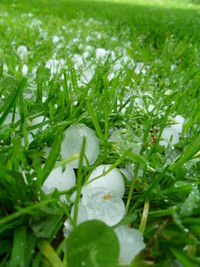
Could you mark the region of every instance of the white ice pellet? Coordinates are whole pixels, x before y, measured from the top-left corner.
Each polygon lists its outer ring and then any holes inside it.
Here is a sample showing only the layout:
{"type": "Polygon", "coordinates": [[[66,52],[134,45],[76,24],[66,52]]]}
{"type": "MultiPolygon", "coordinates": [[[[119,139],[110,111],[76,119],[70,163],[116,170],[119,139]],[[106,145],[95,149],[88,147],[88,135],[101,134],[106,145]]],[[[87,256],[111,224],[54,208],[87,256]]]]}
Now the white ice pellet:
{"type": "Polygon", "coordinates": [[[130,227],[123,225],[117,226],[114,230],[118,238],[120,247],[120,253],[119,258],[120,264],[130,264],[134,258],[139,252],[145,248],[145,244],[143,240],[143,236],[141,232],[139,230],[132,228],[128,228],[130,227]]]}
{"type": "Polygon", "coordinates": [[[105,58],[106,54],[106,50],[103,48],[97,48],[96,51],[96,57],[97,59],[101,59],[105,58]]]}
{"type": "MultiPolygon", "coordinates": [[[[32,126],[43,123],[46,119],[45,116],[39,116],[37,117],[36,117],[33,119],[29,121],[30,126],[32,126]]],[[[48,126],[48,124],[46,124],[42,126],[40,128],[43,132],[48,126]]],[[[33,130],[32,129],[32,133],[36,134],[38,130],[38,128],[33,130]]]]}
{"type": "Polygon", "coordinates": [[[59,42],[60,38],[56,35],[54,35],[53,38],[53,43],[55,44],[59,42]]]}
{"type": "Polygon", "coordinates": [[[67,238],[73,229],[73,227],[70,221],[69,220],[68,218],[64,223],[63,232],[65,238],[67,238]]]}
{"type": "MultiPolygon", "coordinates": [[[[71,156],[75,154],[80,153],[82,146],[83,138],[86,137],[85,155],[90,165],[94,164],[98,157],[99,151],[99,144],[98,139],[93,131],[85,125],[83,124],[79,124],[69,127],[65,132],[65,136],[61,146],[61,154],[62,158],[70,157],[71,156]]],[[[78,168],[79,160],[80,159],[77,159],[69,163],[73,168],[78,168]]],[[[87,166],[87,162],[84,158],[83,162],[83,166],[87,166]]]]}
{"type": "Polygon", "coordinates": [[[4,72],[8,72],[8,68],[6,63],[4,63],[3,66],[3,70],[4,72]]]}
{"type": "Polygon", "coordinates": [[[45,194],[49,194],[53,192],[56,188],[59,191],[65,191],[69,190],[75,186],[76,184],[76,179],[74,171],[69,165],[67,165],[63,173],[62,167],[59,167],[51,171],[51,172],[45,181],[42,186],[42,190],[43,190],[45,194]]]}
{"type": "Polygon", "coordinates": [[[63,66],[64,68],[65,62],[65,60],[63,59],[58,60],[56,59],[50,59],[46,62],[45,67],[50,69],[51,74],[55,74],[60,71],[63,66]]]}
{"type": "Polygon", "coordinates": [[[150,104],[148,107],[148,112],[150,112],[156,107],[154,105],[150,104]]]}
{"type": "Polygon", "coordinates": [[[110,139],[107,141],[112,142],[118,143],[123,142],[124,138],[123,139],[122,129],[118,129],[114,131],[109,138],[110,139]]]}
{"type": "Polygon", "coordinates": [[[168,147],[169,143],[172,145],[177,144],[179,140],[179,136],[177,132],[171,127],[165,127],[163,131],[161,137],[161,141],[159,143],[161,146],[168,147]]]}
{"type": "Polygon", "coordinates": [[[143,62],[139,62],[138,64],[137,62],[135,69],[135,73],[138,75],[141,73],[144,66],[144,63],[143,62]]]}
{"type": "MultiPolygon", "coordinates": [[[[7,125],[11,123],[12,121],[13,113],[8,113],[8,114],[4,122],[5,125],[7,125]]],[[[20,117],[18,113],[15,113],[15,117],[14,122],[15,124],[20,118],[20,117]]]]}
{"type": "Polygon", "coordinates": [[[28,55],[28,50],[26,46],[22,45],[20,45],[17,49],[17,53],[21,60],[25,59],[28,55]]]}
{"type": "Polygon", "coordinates": [[[82,65],[83,65],[83,59],[81,55],[77,54],[75,54],[72,59],[72,61],[74,64],[74,68],[77,69],[82,65]]]}
{"type": "MultiPolygon", "coordinates": [[[[76,221],[77,225],[78,225],[83,222],[88,220],[88,217],[87,210],[86,206],[82,204],[82,200],[80,200],[78,204],[78,210],[77,219],[77,223],[76,221]]],[[[74,217],[75,205],[75,203],[72,207],[71,212],[71,214],[70,214],[72,218],[74,217]]]]}
{"type": "Polygon", "coordinates": [[[28,73],[28,67],[25,63],[22,68],[22,72],[23,76],[26,76],[28,73]]]}
{"type": "Polygon", "coordinates": [[[94,75],[94,69],[90,68],[82,72],[82,74],[81,81],[85,83],[89,83],[92,79],[94,75]]]}
{"type": "Polygon", "coordinates": [[[88,191],[92,188],[103,187],[108,189],[116,193],[118,196],[123,197],[125,192],[125,187],[123,178],[120,172],[117,168],[114,168],[106,174],[104,173],[108,171],[111,166],[111,165],[107,164],[109,165],[101,165],[94,169],[89,178],[86,184],[82,188],[82,192],[83,194],[88,191]]]}
{"type": "Polygon", "coordinates": [[[128,170],[124,168],[121,168],[119,169],[123,176],[124,175],[128,181],[132,181],[133,177],[133,173],[132,175],[128,170]]]}
{"type": "Polygon", "coordinates": [[[102,187],[97,187],[89,190],[84,194],[82,200],[82,204],[86,207],[88,218],[89,219],[95,219],[103,221],[105,223],[110,226],[113,226],[120,222],[123,217],[124,217],[125,213],[125,206],[123,201],[117,194],[112,191],[102,187]]]}
{"type": "Polygon", "coordinates": [[[171,126],[176,132],[180,134],[181,132],[182,134],[182,131],[183,125],[185,121],[184,117],[180,116],[182,115],[178,115],[173,119],[177,122],[171,126]]]}

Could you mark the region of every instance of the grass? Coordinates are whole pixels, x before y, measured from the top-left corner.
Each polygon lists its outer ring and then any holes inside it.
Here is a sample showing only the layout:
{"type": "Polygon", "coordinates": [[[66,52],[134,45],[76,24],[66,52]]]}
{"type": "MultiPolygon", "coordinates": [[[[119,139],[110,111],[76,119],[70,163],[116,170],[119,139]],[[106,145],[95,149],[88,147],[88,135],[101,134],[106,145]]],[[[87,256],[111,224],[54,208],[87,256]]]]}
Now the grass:
{"type": "MultiPolygon", "coordinates": [[[[127,164],[136,166],[132,182],[126,181],[126,193],[124,199],[127,213],[124,221],[143,232],[146,249],[131,266],[200,266],[200,230],[199,188],[200,168],[200,111],[199,64],[200,60],[199,5],[191,1],[115,1],[44,1],[2,0],[0,4],[0,57],[1,61],[0,74],[0,256],[0,266],[67,266],[65,243],[62,231],[64,221],[70,215],[71,206],[58,202],[60,195],[57,191],[46,197],[41,190],[41,185],[54,167],[65,164],[69,159],[62,161],[59,154],[64,130],[70,125],[76,123],[83,123],[94,130],[100,141],[100,154],[94,166],[86,167],[79,166],[77,189],[79,193],[82,185],[94,168],[101,164],[108,164],[124,168],[127,164]],[[159,145],[159,139],[166,125],[172,125],[175,115],[181,115],[186,119],[180,141],[173,147],[165,148],[159,145]],[[113,144],[107,141],[113,129],[125,129],[121,144],[113,144]],[[57,65],[57,70],[53,75],[45,66],[46,62],[51,58],[64,59],[64,64],[57,65]],[[95,60],[95,52],[96,48],[104,48],[111,53],[106,60],[95,60]],[[133,153],[129,146],[135,142],[135,134],[141,139],[142,148],[139,155],[133,153]],[[82,55],[89,44],[92,48],[86,60],[80,64],[73,58],[75,54],[82,55]],[[21,60],[16,49],[21,45],[28,47],[28,56],[21,60]],[[44,121],[31,125],[30,120],[43,115],[44,121]],[[21,71],[25,63],[28,67],[28,74],[24,76],[21,71]],[[52,43],[55,35],[59,37],[59,41],[52,43]],[[115,52],[116,58],[112,60],[111,51],[115,52]],[[92,79],[85,80],[92,73],[92,79]],[[120,63],[119,69],[113,67],[120,63]],[[108,78],[113,73],[113,79],[108,78]],[[149,111],[152,104],[154,109],[149,111]]],[[[69,198],[73,190],[66,193],[69,198]]]]}

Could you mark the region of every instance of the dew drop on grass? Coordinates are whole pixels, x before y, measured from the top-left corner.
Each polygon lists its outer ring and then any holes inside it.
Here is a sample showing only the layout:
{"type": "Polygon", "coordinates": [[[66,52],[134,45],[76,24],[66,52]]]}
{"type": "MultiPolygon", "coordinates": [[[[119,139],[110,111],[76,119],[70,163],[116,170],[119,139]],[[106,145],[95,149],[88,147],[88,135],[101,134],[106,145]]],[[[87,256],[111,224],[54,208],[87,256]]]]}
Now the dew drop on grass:
{"type": "Polygon", "coordinates": [[[84,187],[83,185],[82,192],[83,194],[92,188],[103,187],[116,193],[119,197],[123,197],[124,196],[125,188],[124,181],[122,176],[120,172],[117,168],[114,168],[106,174],[104,173],[108,171],[111,166],[111,165],[107,164],[109,165],[101,165],[94,169],[89,178],[86,185],[84,187]]]}
{"type": "Polygon", "coordinates": [[[115,225],[124,217],[125,213],[125,206],[123,200],[115,193],[114,192],[102,187],[97,187],[89,190],[84,194],[82,199],[82,203],[86,208],[88,216],[88,219],[97,219],[102,221],[108,225],[111,226],[115,225]]]}
{"type": "Polygon", "coordinates": [[[122,264],[130,264],[134,258],[139,252],[145,248],[145,243],[144,243],[142,234],[140,231],[136,229],[130,228],[129,227],[124,225],[117,226],[114,230],[118,238],[120,246],[120,252],[119,259],[122,264]]]}
{"type": "MultiPolygon", "coordinates": [[[[94,164],[98,157],[99,151],[99,144],[98,139],[92,130],[85,125],[83,124],[77,124],[79,125],[74,125],[68,128],[65,132],[65,136],[61,146],[61,155],[63,159],[71,156],[75,154],[80,153],[82,146],[83,138],[86,137],[85,155],[90,165],[94,164]]],[[[79,160],[80,159],[78,159],[68,163],[74,168],[78,168],[79,160]]],[[[84,158],[83,165],[87,167],[87,162],[84,158]]]]}

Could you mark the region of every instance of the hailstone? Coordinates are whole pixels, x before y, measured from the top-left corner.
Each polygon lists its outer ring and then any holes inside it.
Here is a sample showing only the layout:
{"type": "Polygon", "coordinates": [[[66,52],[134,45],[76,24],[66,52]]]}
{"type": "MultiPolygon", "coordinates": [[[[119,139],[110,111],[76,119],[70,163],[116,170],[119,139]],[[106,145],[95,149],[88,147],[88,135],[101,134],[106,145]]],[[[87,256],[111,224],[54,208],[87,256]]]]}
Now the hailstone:
{"type": "MultiPolygon", "coordinates": [[[[78,225],[83,222],[88,220],[89,219],[88,216],[87,209],[85,205],[83,205],[81,199],[78,204],[78,209],[77,220],[76,224],[78,225]]],[[[73,205],[71,210],[71,214],[70,214],[72,218],[74,217],[75,205],[73,205]]]]}
{"type": "Polygon", "coordinates": [[[109,165],[101,165],[94,169],[89,178],[85,186],[83,186],[82,191],[83,194],[92,188],[103,187],[113,191],[114,192],[118,195],[118,196],[123,197],[125,192],[125,186],[123,178],[120,172],[117,168],[112,169],[112,170],[105,174],[105,172],[107,172],[111,166],[111,165],[107,164],[109,165]]]}
{"type": "Polygon", "coordinates": [[[76,179],[74,171],[71,167],[72,166],[67,165],[65,171],[63,172],[61,167],[54,169],[49,175],[45,181],[42,186],[42,189],[45,194],[49,194],[53,192],[56,188],[59,191],[65,191],[69,190],[75,186],[76,184],[76,179]]]}
{"type": "Polygon", "coordinates": [[[134,258],[139,252],[145,248],[145,243],[144,243],[142,234],[139,230],[131,228],[128,228],[130,227],[123,225],[117,226],[114,230],[118,238],[120,247],[120,251],[119,260],[121,264],[130,264],[134,258]]]}
{"type": "Polygon", "coordinates": [[[21,60],[25,59],[26,58],[28,54],[28,50],[26,46],[22,45],[20,45],[17,49],[17,53],[21,60]]]}
{"type": "MultiPolygon", "coordinates": [[[[98,157],[99,151],[99,144],[98,139],[92,130],[85,125],[83,124],[77,124],[79,125],[74,125],[68,128],[65,132],[65,136],[61,146],[61,152],[62,158],[66,158],[78,153],[80,153],[82,146],[83,138],[86,137],[85,155],[90,165],[94,164],[98,157]]],[[[69,163],[74,169],[78,168],[79,160],[80,159],[77,159],[69,163]]],[[[87,162],[84,158],[83,162],[83,166],[87,166],[87,162]]]]}
{"type": "Polygon", "coordinates": [[[83,195],[82,200],[82,204],[86,207],[88,218],[89,219],[95,219],[100,220],[107,224],[108,226],[112,226],[115,225],[121,221],[125,214],[125,206],[123,201],[117,194],[112,191],[102,187],[97,187],[89,190],[83,195]]]}
{"type": "Polygon", "coordinates": [[[165,128],[164,129],[162,133],[161,138],[162,139],[164,139],[159,142],[159,143],[161,146],[168,147],[168,144],[174,145],[174,144],[178,143],[179,139],[179,135],[178,135],[177,131],[176,131],[171,127],[167,127],[165,128]]]}
{"type": "Polygon", "coordinates": [[[177,123],[171,126],[178,134],[182,133],[183,123],[184,125],[185,119],[180,115],[178,115],[174,118],[176,122],[177,123]]]}

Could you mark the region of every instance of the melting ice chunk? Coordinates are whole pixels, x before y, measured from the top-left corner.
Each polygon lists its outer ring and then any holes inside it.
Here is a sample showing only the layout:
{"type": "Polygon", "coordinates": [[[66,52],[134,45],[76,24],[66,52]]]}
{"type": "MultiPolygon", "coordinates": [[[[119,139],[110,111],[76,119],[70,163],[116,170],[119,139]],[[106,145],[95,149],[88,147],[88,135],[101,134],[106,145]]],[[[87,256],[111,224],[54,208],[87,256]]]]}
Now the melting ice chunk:
{"type": "Polygon", "coordinates": [[[114,192],[120,197],[122,197],[124,196],[125,188],[124,181],[122,176],[120,172],[117,168],[112,169],[112,170],[105,174],[109,169],[111,165],[100,165],[92,172],[88,180],[86,185],[82,188],[82,192],[83,194],[92,188],[103,187],[113,191],[114,192]]]}
{"type": "Polygon", "coordinates": [[[97,187],[89,190],[85,193],[84,194],[82,200],[82,204],[86,207],[88,218],[89,219],[97,219],[102,221],[108,225],[111,226],[115,225],[124,217],[125,213],[125,206],[123,201],[117,194],[112,191],[102,187],[97,187]]]}
{"type": "Polygon", "coordinates": [[[128,228],[130,227],[123,225],[121,225],[115,228],[115,232],[118,238],[120,246],[120,253],[119,257],[120,263],[125,264],[130,264],[134,258],[139,252],[145,248],[145,243],[143,242],[143,238],[142,234],[139,230],[131,228],[128,228]]]}
{"type": "MultiPolygon", "coordinates": [[[[85,155],[90,165],[94,164],[98,156],[99,152],[99,144],[98,139],[92,130],[85,125],[83,124],[77,124],[79,125],[74,125],[68,128],[65,132],[65,137],[62,143],[61,148],[61,152],[62,158],[64,158],[72,156],[73,154],[80,153],[82,146],[83,139],[85,136],[86,140],[85,155]]],[[[68,163],[74,168],[78,168],[79,159],[78,159],[68,163]]],[[[86,160],[84,158],[83,165],[87,166],[86,160]]]]}
{"type": "Polygon", "coordinates": [[[67,165],[65,171],[63,172],[61,167],[54,169],[47,178],[44,183],[42,187],[42,191],[43,190],[45,194],[49,194],[53,192],[56,188],[59,191],[65,191],[69,190],[73,187],[74,187],[76,183],[76,179],[74,171],[69,165],[67,165]]]}
{"type": "Polygon", "coordinates": [[[174,144],[178,143],[179,139],[179,136],[177,132],[171,127],[165,127],[163,131],[161,137],[163,140],[162,139],[159,143],[161,146],[168,147],[168,144],[174,145],[174,144]]]}

